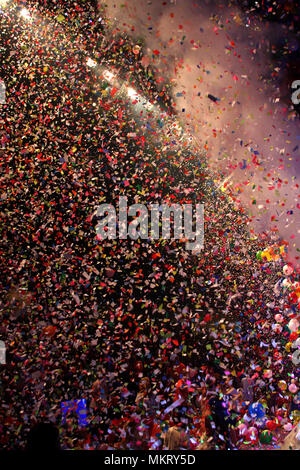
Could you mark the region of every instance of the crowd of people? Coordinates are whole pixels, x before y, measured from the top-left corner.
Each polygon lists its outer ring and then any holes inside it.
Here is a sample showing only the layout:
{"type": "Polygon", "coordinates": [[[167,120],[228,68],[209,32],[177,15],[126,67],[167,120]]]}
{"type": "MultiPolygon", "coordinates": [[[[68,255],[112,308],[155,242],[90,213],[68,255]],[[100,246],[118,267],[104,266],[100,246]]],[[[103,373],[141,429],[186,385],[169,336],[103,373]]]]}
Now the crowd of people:
{"type": "Polygon", "coordinates": [[[299,366],[292,361],[293,345],[299,334],[299,286],[296,273],[286,260],[285,244],[269,236],[261,237],[248,230],[247,213],[215,186],[204,158],[189,141],[184,142],[149,111],[142,110],[104,79],[102,73],[86,64],[90,53],[101,64],[113,66],[125,82],[145,94],[153,104],[171,115],[172,102],[165,88],[159,88],[154,70],[142,64],[142,43],[137,47],[130,37],[106,37],[95,3],[89,9],[80,2],[50,2],[58,7],[49,11],[47,2],[26,2],[32,14],[31,21],[25,21],[17,7],[9,5],[0,17],[1,59],[1,79],[6,83],[6,104],[2,105],[0,120],[1,158],[1,272],[0,276],[1,308],[0,338],[6,345],[6,364],[0,365],[1,390],[0,413],[0,447],[8,450],[25,448],[29,432],[37,423],[50,422],[58,429],[61,449],[228,449],[279,448],[285,436],[296,427],[299,420],[299,366]],[[199,255],[186,250],[185,240],[99,239],[96,232],[98,206],[104,202],[118,206],[119,196],[126,196],[129,204],[168,204],[205,203],[205,246],[199,255]],[[86,399],[86,424],[80,427],[77,412],[70,412],[63,421],[62,403],[86,399]]]}

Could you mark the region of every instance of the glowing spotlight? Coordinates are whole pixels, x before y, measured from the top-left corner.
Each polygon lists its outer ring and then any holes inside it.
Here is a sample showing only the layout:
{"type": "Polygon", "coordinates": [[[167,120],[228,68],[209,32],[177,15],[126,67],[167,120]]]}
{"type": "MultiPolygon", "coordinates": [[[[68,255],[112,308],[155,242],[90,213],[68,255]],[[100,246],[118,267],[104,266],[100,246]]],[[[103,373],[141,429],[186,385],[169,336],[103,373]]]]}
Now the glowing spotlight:
{"type": "Polygon", "coordinates": [[[136,91],[132,88],[130,88],[132,87],[128,88],[128,96],[134,100],[136,100],[140,97],[139,96],[136,91]]]}
{"type": "Polygon", "coordinates": [[[110,82],[116,77],[109,71],[105,70],[103,73],[104,78],[108,81],[110,82]]]}
{"type": "Polygon", "coordinates": [[[88,58],[87,62],[87,66],[91,67],[92,68],[96,67],[97,66],[97,62],[90,58],[88,58]]]}
{"type": "Polygon", "coordinates": [[[27,8],[23,8],[20,13],[20,16],[28,21],[32,20],[32,18],[28,9],[27,8]]]}

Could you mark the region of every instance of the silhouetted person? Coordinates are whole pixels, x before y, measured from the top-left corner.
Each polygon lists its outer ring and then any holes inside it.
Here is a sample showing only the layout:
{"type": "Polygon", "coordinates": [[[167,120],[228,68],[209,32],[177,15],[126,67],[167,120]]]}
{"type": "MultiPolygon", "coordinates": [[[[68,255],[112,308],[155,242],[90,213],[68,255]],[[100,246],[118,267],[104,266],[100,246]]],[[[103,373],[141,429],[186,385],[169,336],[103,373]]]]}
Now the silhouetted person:
{"type": "Polygon", "coordinates": [[[60,450],[59,435],[59,431],[56,426],[50,423],[39,423],[30,430],[27,441],[27,445],[26,450],[31,451],[38,451],[42,450],[47,451],[56,451],[60,450]]]}

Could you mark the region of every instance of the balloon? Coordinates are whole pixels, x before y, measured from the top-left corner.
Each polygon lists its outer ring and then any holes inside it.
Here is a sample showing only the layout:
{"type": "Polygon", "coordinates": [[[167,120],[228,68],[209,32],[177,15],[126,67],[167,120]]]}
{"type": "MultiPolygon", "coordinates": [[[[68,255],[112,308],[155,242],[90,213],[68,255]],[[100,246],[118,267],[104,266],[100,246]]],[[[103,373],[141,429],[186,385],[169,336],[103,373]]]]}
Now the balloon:
{"type": "Polygon", "coordinates": [[[246,435],[247,427],[248,426],[244,423],[241,423],[238,427],[240,437],[241,436],[242,436],[246,435]]]}
{"type": "Polygon", "coordinates": [[[293,343],[289,342],[287,344],[286,342],[285,349],[288,353],[289,351],[290,353],[290,351],[292,344],[293,343]]]}
{"type": "Polygon", "coordinates": [[[276,322],[279,323],[283,321],[284,319],[284,317],[280,314],[276,314],[275,317],[274,316],[276,322]]]}
{"type": "Polygon", "coordinates": [[[110,268],[106,268],[105,273],[106,271],[106,276],[109,278],[113,277],[115,273],[115,270],[114,270],[110,268]]]}
{"type": "Polygon", "coordinates": [[[276,421],[268,420],[266,424],[266,426],[269,431],[273,431],[275,430],[277,426],[275,422],[276,421]]]}
{"type": "Polygon", "coordinates": [[[264,250],[261,255],[263,257],[261,258],[265,258],[268,260],[266,261],[270,261],[272,260],[272,256],[269,250],[264,250]]]}
{"type": "Polygon", "coordinates": [[[64,22],[65,21],[65,17],[61,14],[59,14],[56,18],[56,20],[60,23],[64,22]]]}
{"type": "Polygon", "coordinates": [[[292,284],[291,283],[288,279],[284,279],[282,283],[282,286],[284,287],[288,287],[292,284]]]}
{"type": "Polygon", "coordinates": [[[276,333],[280,333],[282,330],[282,326],[278,323],[272,325],[272,330],[276,332],[276,333]]]}
{"type": "Polygon", "coordinates": [[[260,403],[254,403],[250,405],[248,410],[251,417],[254,418],[262,418],[264,415],[264,408],[262,404],[260,403]]]}
{"type": "Polygon", "coordinates": [[[284,380],[280,380],[278,384],[279,388],[283,391],[285,391],[287,388],[287,384],[284,380]]]}
{"type": "Polygon", "coordinates": [[[50,325],[43,328],[43,334],[46,336],[48,336],[52,338],[55,335],[57,328],[58,327],[50,325]]]}
{"type": "Polygon", "coordinates": [[[272,440],[273,436],[270,430],[263,430],[260,436],[260,442],[263,444],[269,444],[272,440]]]}
{"type": "Polygon", "coordinates": [[[135,45],[133,48],[133,53],[136,55],[138,55],[140,51],[141,47],[139,45],[135,45]]]}
{"type": "Polygon", "coordinates": [[[298,332],[292,332],[289,337],[290,341],[292,341],[292,342],[296,340],[297,340],[298,336],[298,332]]]}
{"type": "Polygon", "coordinates": [[[135,364],[135,367],[136,371],[141,372],[143,369],[143,363],[141,361],[137,361],[135,364]]]}
{"type": "Polygon", "coordinates": [[[247,430],[246,435],[247,440],[249,440],[253,443],[257,442],[258,438],[258,431],[255,427],[251,427],[247,430]]]}
{"type": "Polygon", "coordinates": [[[299,321],[297,319],[293,318],[293,320],[292,318],[288,324],[288,328],[293,332],[297,332],[299,328],[299,321]]]}
{"type": "Polygon", "coordinates": [[[272,370],[268,369],[270,370],[265,370],[264,373],[264,377],[267,378],[271,378],[272,376],[272,370]]]}
{"type": "Polygon", "coordinates": [[[283,268],[283,274],[287,276],[289,276],[293,273],[294,269],[290,266],[289,265],[285,265],[283,268]]]}
{"type": "Polygon", "coordinates": [[[292,289],[295,291],[296,297],[300,297],[300,283],[298,282],[294,282],[292,285],[292,289]]]}
{"type": "Polygon", "coordinates": [[[296,384],[293,383],[289,385],[289,391],[292,393],[296,393],[298,389],[298,386],[297,388],[296,384]]]}

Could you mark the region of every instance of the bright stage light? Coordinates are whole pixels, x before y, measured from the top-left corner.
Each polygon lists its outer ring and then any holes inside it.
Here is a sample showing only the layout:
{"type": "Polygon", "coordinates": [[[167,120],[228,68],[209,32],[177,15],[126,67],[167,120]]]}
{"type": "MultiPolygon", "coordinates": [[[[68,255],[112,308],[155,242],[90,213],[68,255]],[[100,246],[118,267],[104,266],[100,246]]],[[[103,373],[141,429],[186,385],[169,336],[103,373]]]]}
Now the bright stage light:
{"type": "Polygon", "coordinates": [[[23,8],[20,13],[20,16],[25,19],[29,21],[33,19],[32,18],[28,9],[27,8],[23,8]]]}
{"type": "Polygon", "coordinates": [[[88,66],[93,68],[97,66],[97,62],[90,58],[87,60],[87,66],[88,66]]]}
{"type": "Polygon", "coordinates": [[[138,99],[139,95],[137,93],[134,89],[130,87],[129,89],[128,87],[128,96],[133,99],[135,100],[138,99]]]}

